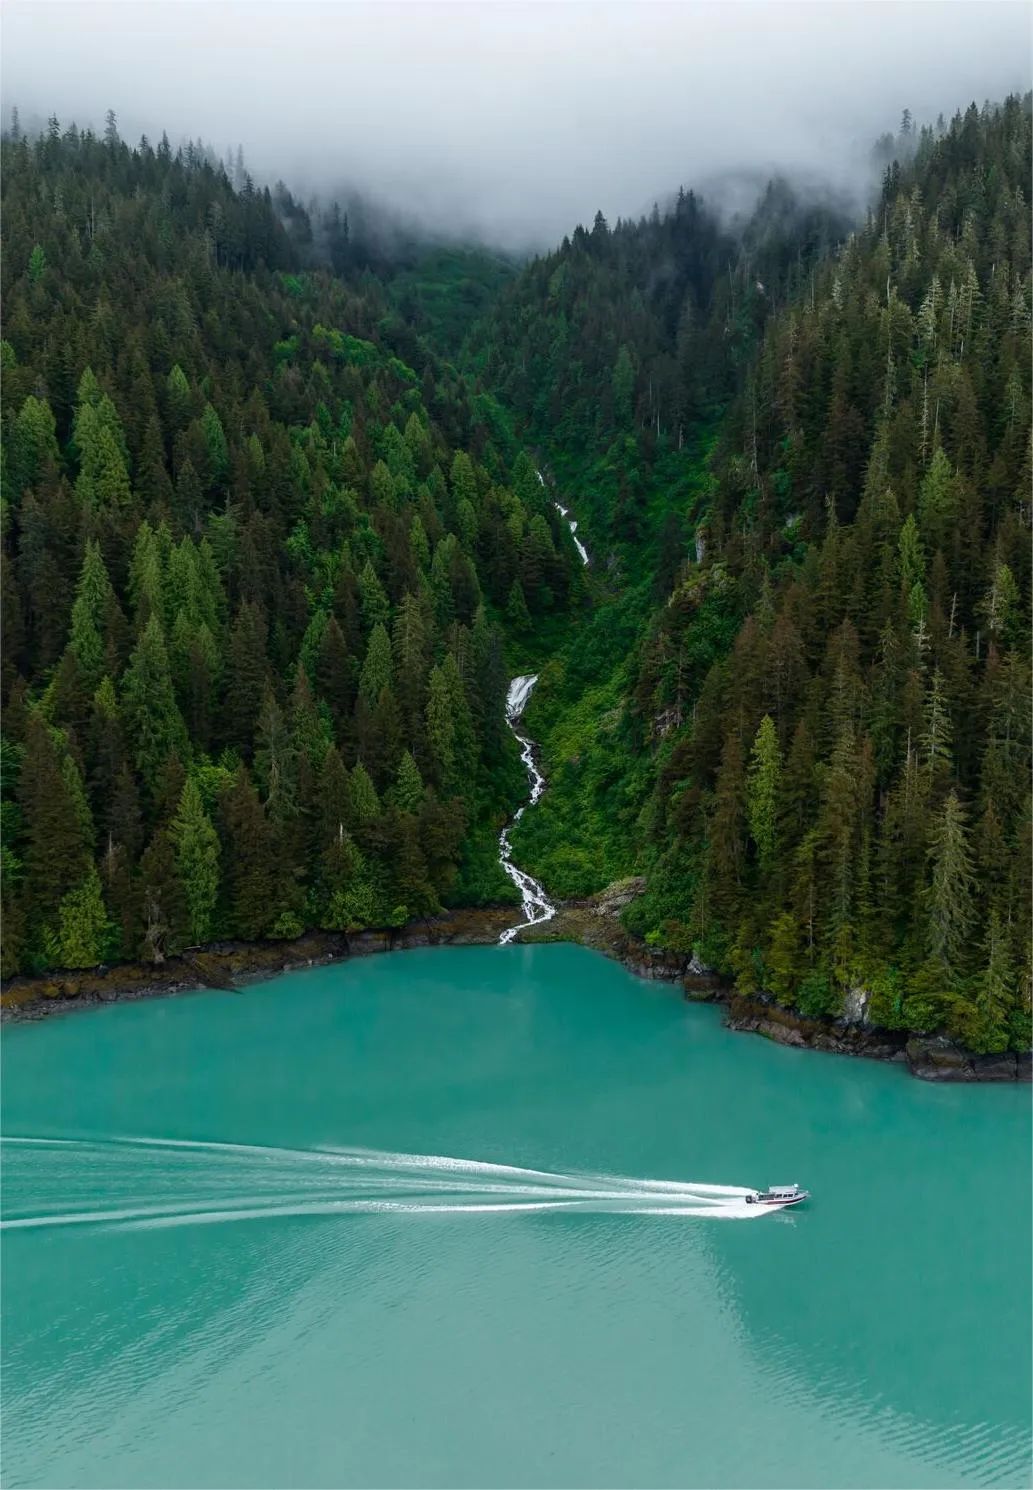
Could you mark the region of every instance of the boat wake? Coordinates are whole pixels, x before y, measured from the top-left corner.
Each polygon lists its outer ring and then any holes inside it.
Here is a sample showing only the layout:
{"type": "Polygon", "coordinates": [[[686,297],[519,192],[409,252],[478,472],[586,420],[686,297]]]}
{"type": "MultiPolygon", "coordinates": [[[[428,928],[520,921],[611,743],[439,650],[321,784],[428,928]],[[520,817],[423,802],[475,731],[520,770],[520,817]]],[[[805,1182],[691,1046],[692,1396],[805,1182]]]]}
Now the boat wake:
{"type": "Polygon", "coordinates": [[[123,1137],[96,1139],[0,1138],[5,1171],[3,1232],[76,1226],[151,1229],[284,1217],[360,1214],[437,1215],[512,1215],[561,1212],[751,1220],[774,1209],[746,1204],[749,1188],[693,1182],[642,1179],[604,1173],[559,1173],[451,1157],[351,1148],[292,1149],[209,1141],[123,1137]],[[19,1205],[18,1192],[34,1196],[31,1210],[19,1205]],[[41,1204],[40,1192],[53,1198],[41,1204]]]}

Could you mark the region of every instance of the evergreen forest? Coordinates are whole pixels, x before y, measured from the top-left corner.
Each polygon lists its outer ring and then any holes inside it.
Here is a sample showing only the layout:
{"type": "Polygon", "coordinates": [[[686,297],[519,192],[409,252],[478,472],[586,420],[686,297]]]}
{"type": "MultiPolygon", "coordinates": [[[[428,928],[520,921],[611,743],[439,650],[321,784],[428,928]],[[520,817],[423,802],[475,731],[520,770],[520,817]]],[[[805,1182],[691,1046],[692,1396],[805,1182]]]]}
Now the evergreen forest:
{"type": "Polygon", "coordinates": [[[151,959],[222,938],[290,938],[311,927],[348,932],[516,898],[497,860],[496,836],[527,790],[503,704],[513,673],[539,671],[526,725],[540,744],[549,790],[513,831],[514,856],[557,898],[581,899],[632,873],[646,884],[624,913],[628,930],[812,1018],[857,1010],[886,1028],[945,1033],[976,1052],[1030,1046],[1030,926],[1031,110],[1028,96],[965,111],[878,142],[881,183],[864,211],[771,181],[746,217],[728,220],[686,189],[642,219],[577,227],[555,251],[519,266],[473,248],[373,252],[338,207],[303,207],[281,183],[266,189],[199,146],[123,142],[113,114],[102,137],[52,121],[37,139],[11,128],[3,138],[3,974],[151,959]],[[552,498],[572,509],[593,558],[585,570],[552,498]]]}

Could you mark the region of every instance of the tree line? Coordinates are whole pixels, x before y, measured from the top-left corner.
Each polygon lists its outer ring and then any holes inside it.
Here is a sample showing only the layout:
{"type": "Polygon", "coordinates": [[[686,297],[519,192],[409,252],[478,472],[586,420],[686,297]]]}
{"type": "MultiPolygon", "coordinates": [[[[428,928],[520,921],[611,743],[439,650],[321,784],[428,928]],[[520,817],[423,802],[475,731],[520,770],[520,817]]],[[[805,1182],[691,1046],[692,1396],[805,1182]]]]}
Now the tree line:
{"type": "Polygon", "coordinates": [[[519,850],[570,894],[600,887],[597,870],[647,873],[647,893],[627,911],[627,924],[657,944],[695,953],[750,993],[763,992],[810,1015],[835,1015],[866,1000],[869,1017],[888,1027],[946,1031],[977,1051],[1029,1047],[1030,955],[1030,98],[965,111],[934,129],[915,130],[908,117],[890,149],[879,196],[857,228],[831,244],[824,219],[777,212],[770,192],[740,235],[727,238],[680,199],[668,216],[609,234],[599,221],[505,292],[489,364],[541,437],[559,407],[579,422],[583,457],[564,469],[582,483],[596,545],[627,578],[599,623],[583,626],[541,685],[538,717],[554,787],[519,850]],[[610,297],[599,265],[618,255],[625,290],[610,297]],[[599,348],[596,362],[565,355],[573,339],[599,348]],[[659,368],[670,357],[670,392],[659,368]]]}
{"type": "Polygon", "coordinates": [[[504,720],[507,645],[527,646],[544,618],[563,615],[579,584],[576,556],[499,404],[417,340],[374,276],[307,268],[281,197],[231,176],[203,151],[122,142],[112,119],[104,138],[53,122],[36,140],[12,130],[3,140],[3,719],[4,972],[87,966],[114,958],[153,958],[221,936],[290,937],[311,926],[342,930],[395,924],[450,904],[506,899],[512,890],[495,863],[493,832],[520,793],[521,772],[504,720]]]}

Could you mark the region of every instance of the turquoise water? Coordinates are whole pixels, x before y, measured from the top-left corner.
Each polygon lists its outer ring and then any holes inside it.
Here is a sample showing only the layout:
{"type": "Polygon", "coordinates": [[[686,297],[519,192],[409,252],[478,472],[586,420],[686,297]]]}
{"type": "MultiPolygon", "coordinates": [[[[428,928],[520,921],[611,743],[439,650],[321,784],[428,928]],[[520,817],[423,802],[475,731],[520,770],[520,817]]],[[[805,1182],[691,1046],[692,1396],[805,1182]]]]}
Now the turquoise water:
{"type": "Polygon", "coordinates": [[[4,1032],[3,1483],[12,1486],[930,1486],[1027,1484],[1030,1452],[1030,1102],[1023,1088],[932,1088],[893,1067],[781,1048],[722,1029],[719,1016],[580,948],[522,946],[414,951],[290,975],[238,995],[214,993],[111,1007],[4,1032]],[[748,1222],[666,1211],[645,1179],[746,1186],[798,1180],[815,1191],[809,1207],[748,1222]]]}

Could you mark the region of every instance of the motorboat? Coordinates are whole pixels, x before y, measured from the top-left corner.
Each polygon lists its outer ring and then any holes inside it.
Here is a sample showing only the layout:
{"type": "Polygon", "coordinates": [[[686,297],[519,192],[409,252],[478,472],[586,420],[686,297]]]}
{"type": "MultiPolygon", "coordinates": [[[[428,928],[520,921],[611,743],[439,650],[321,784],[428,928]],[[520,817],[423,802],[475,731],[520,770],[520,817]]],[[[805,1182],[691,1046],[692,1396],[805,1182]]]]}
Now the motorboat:
{"type": "Polygon", "coordinates": [[[810,1192],[801,1189],[799,1184],[770,1186],[767,1190],[752,1192],[746,1195],[745,1200],[747,1204],[752,1204],[783,1207],[800,1203],[808,1199],[810,1192]]]}

